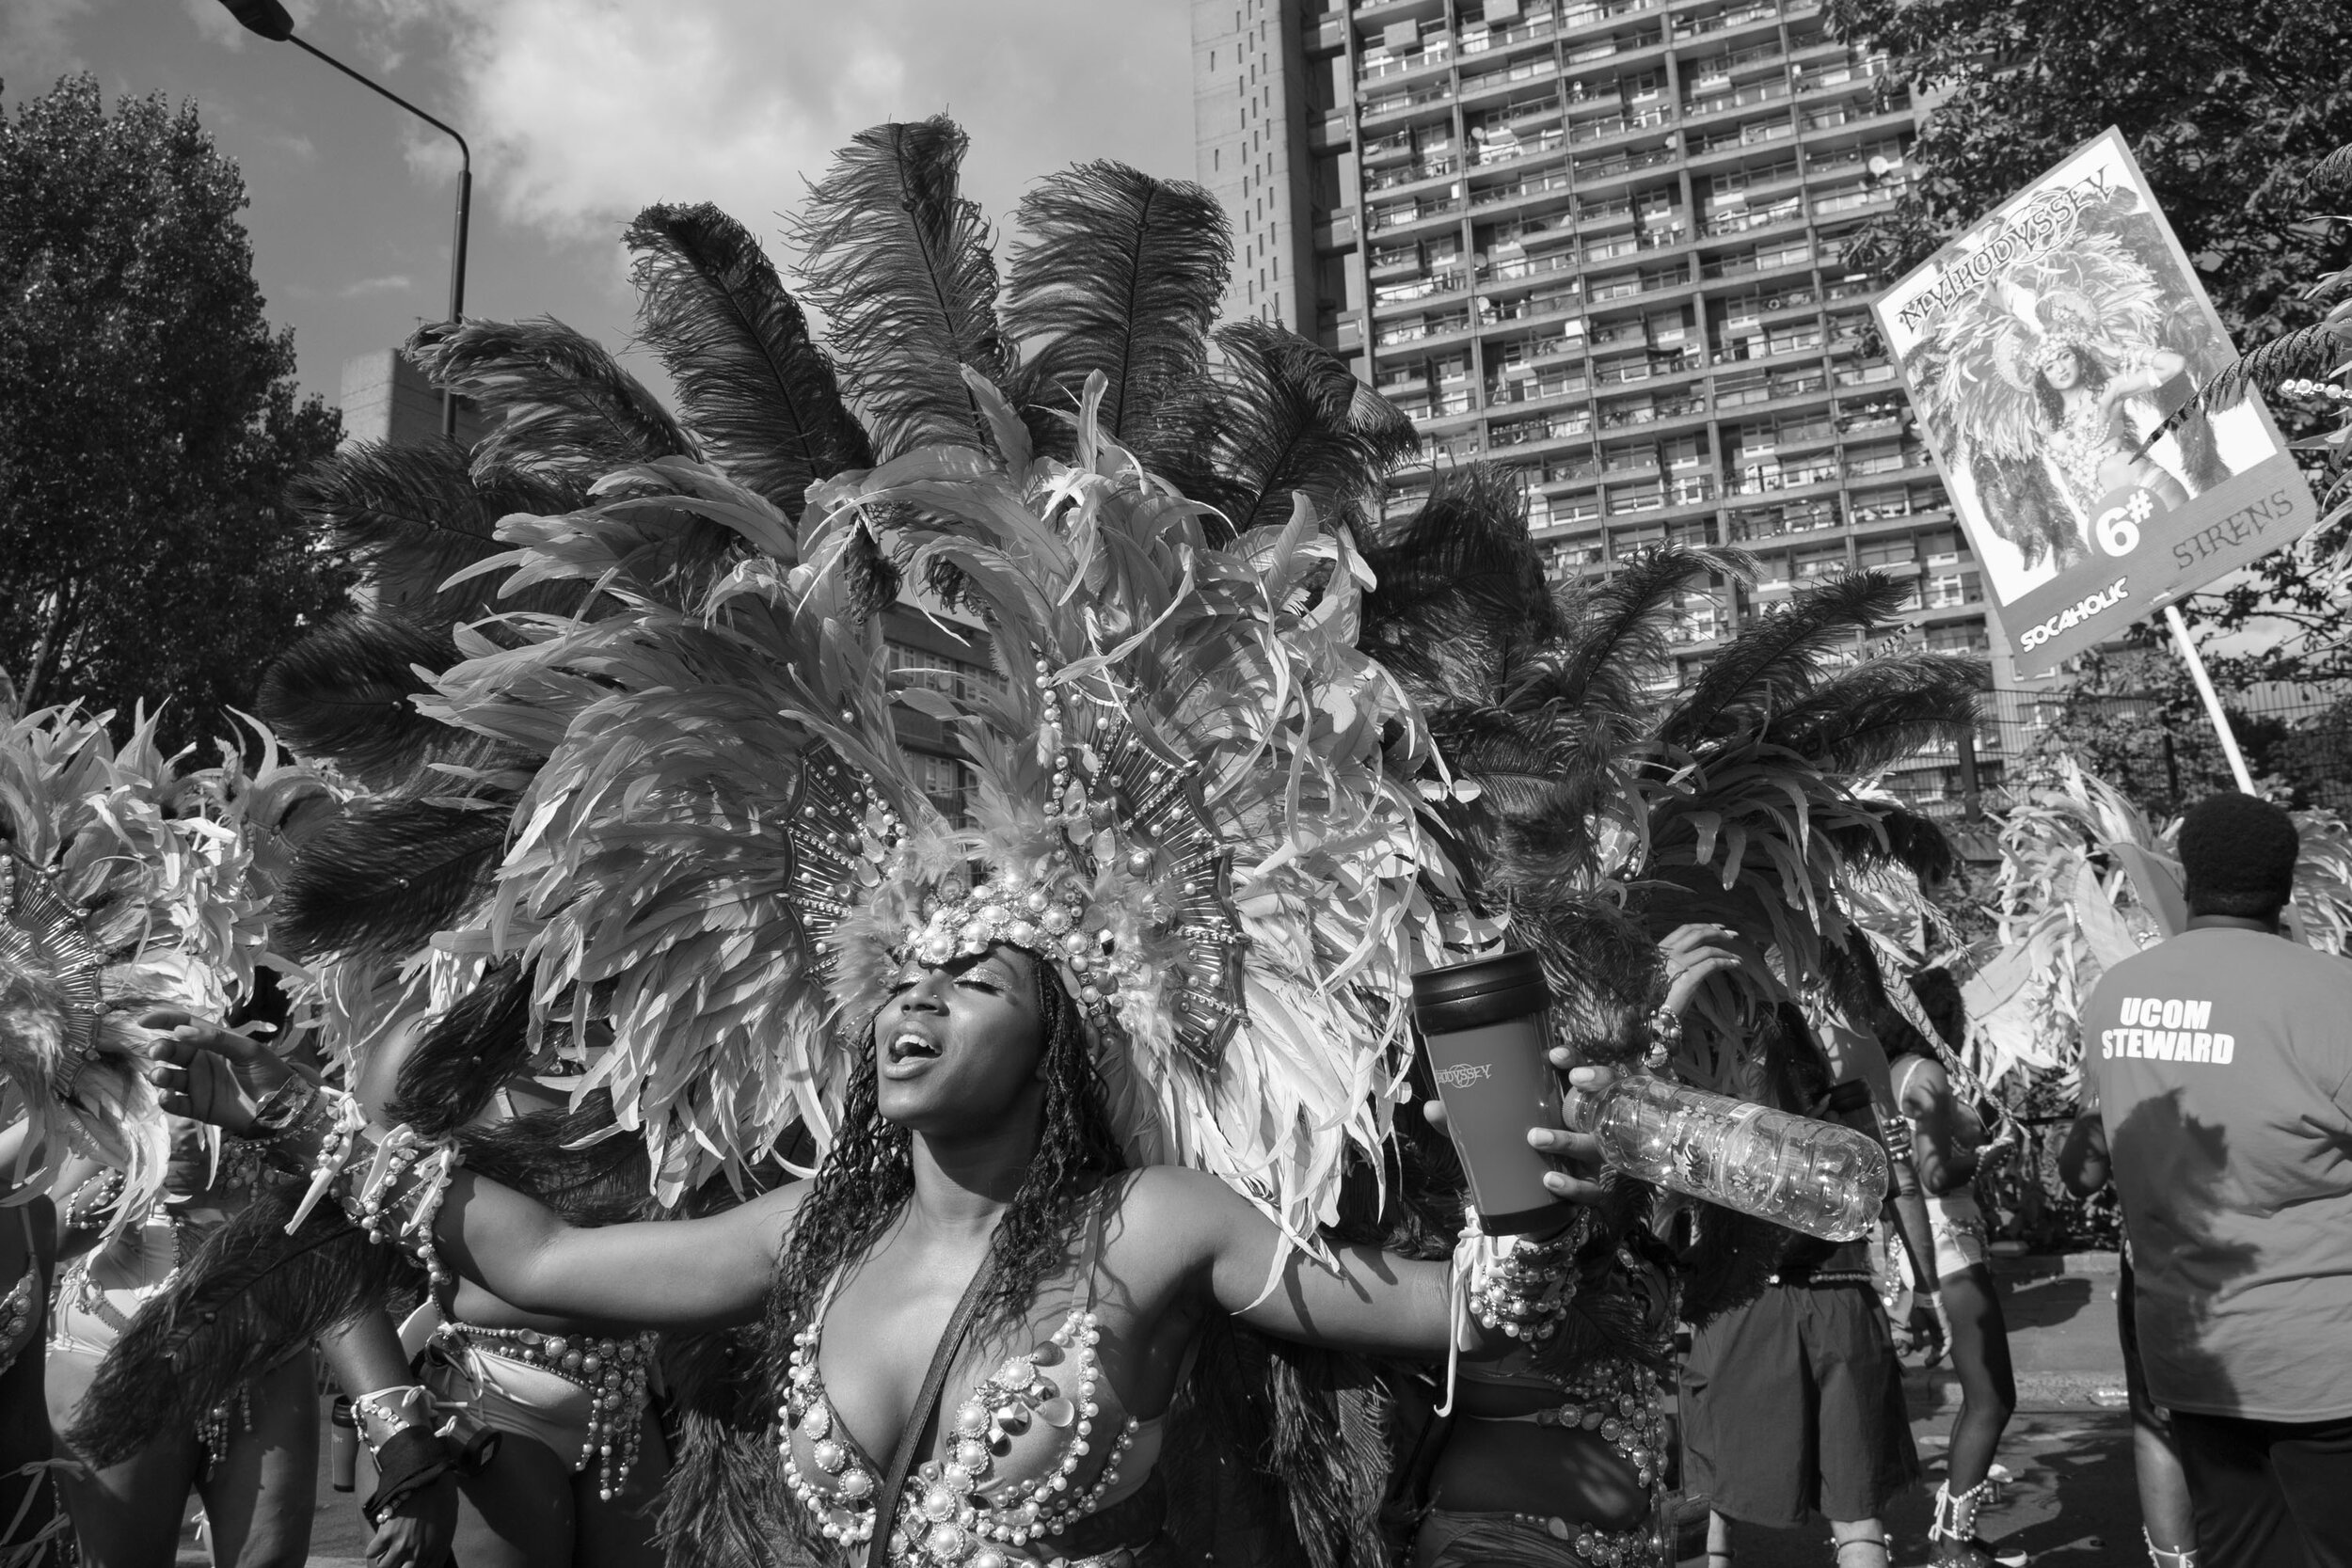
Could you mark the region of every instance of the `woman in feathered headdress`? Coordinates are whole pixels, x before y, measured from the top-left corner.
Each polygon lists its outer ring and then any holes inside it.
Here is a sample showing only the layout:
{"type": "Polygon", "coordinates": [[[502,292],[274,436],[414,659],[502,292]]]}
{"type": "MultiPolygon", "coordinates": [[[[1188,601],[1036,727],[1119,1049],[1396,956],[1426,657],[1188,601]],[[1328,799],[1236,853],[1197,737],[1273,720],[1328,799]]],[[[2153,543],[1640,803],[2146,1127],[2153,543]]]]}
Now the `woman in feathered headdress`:
{"type": "MultiPolygon", "coordinates": [[[[16,1282],[0,1303],[0,1423],[8,1432],[0,1471],[21,1483],[27,1458],[48,1456],[51,1403],[64,1422],[124,1310],[164,1280],[179,1233],[208,1202],[234,1202],[235,1180],[214,1180],[214,1152],[188,1124],[170,1127],[144,1079],[142,1012],[164,1004],[223,1012],[251,1005],[264,968],[261,912],[290,855],[281,829],[326,791],[308,770],[282,763],[265,736],[262,764],[249,773],[232,753],[215,768],[189,768],[158,752],[149,720],[118,747],[99,718],[63,707],[21,714],[0,695],[0,1063],[17,1121],[8,1132],[10,1201],[25,1224],[26,1259],[9,1261],[19,1226],[0,1223],[0,1265],[16,1282]],[[36,1349],[58,1250],[81,1253],[57,1283],[48,1366],[36,1349]],[[42,1190],[65,1194],[62,1237],[42,1190]]],[[[180,1509],[211,1441],[217,1459],[235,1423],[223,1412],[156,1439],[126,1466],[63,1473],[77,1532],[109,1561],[135,1561],[173,1548],[180,1509]]],[[[208,1475],[206,1496],[232,1547],[247,1529],[307,1540],[315,1420],[307,1361],[292,1379],[293,1401],[247,1395],[238,1408],[291,1418],[299,1473],[272,1517],[259,1517],[260,1448],[246,1432],[223,1486],[244,1485],[247,1495],[230,1506],[208,1475]]],[[[0,1497],[0,1535],[19,1561],[38,1557],[41,1509],[0,1497]]]]}
{"type": "Polygon", "coordinates": [[[504,910],[548,998],[605,993],[615,1042],[589,1071],[648,1139],[663,1180],[682,1182],[729,1148],[760,1148],[796,1112],[831,1143],[817,1178],[710,1219],[584,1230],[281,1071],[233,1037],[186,1022],[160,1051],[177,1104],[260,1126],[380,1234],[529,1309],[677,1328],[766,1318],[771,1357],[735,1390],[764,1410],[772,1468],[752,1528],[813,1550],[918,1564],[1131,1560],[1160,1536],[1159,1428],[1204,1318],[1223,1314],[1315,1342],[1435,1358],[1452,1340],[1447,1267],[1315,1245],[1314,1226],[1333,1212],[1346,1144],[1375,1148],[1398,1053],[1410,909],[1424,847],[1387,747],[1411,716],[1346,636],[1358,579],[1348,547],[1306,511],[1216,549],[1189,504],[1095,436],[1091,386],[1073,465],[1030,459],[1009,409],[976,377],[971,394],[1010,452],[931,447],[815,490],[796,543],[751,496],[707,469],[646,470],[635,493],[559,520],[509,521],[517,563],[597,573],[649,501],[691,505],[761,543],[695,605],[539,627],[523,648],[484,650],[438,682],[450,719],[495,736],[548,716],[534,690],[594,672],[516,811],[529,827],[507,855],[504,910]],[[965,826],[932,806],[894,741],[879,631],[845,620],[840,546],[881,514],[914,544],[914,565],[951,564],[1027,679],[936,702],[977,775],[965,826]],[[225,1049],[262,1093],[257,1109],[196,1067],[225,1049]]]}
{"type": "MultiPolygon", "coordinates": [[[[764,1362],[721,1379],[672,1487],[677,1527],[708,1538],[822,1543],[875,1533],[877,1549],[941,1560],[1029,1560],[1049,1543],[1111,1551],[1155,1536],[1147,1428],[1184,1378],[1194,1331],[1225,1308],[1276,1330],[1433,1354],[1447,1346],[1443,1267],[1306,1262],[1351,1161],[1378,1156],[1406,1053],[1394,999],[1408,963],[1424,846],[1407,780],[1418,730],[1391,682],[1351,647],[1360,581],[1343,531],[1361,478],[1410,428],[1311,346],[1251,325],[1220,334],[1220,367],[1203,373],[1224,241],[1206,194],[1095,165],[1052,182],[1024,208],[1036,245],[1019,254],[1001,330],[993,261],[970,205],[954,196],[961,135],[936,122],[862,136],[812,202],[811,269],[866,422],[844,406],[833,369],[741,230],[703,209],[648,214],[649,335],[675,352],[683,426],[561,329],[449,329],[425,347],[437,372],[508,411],[471,471],[439,475],[440,493],[524,485],[561,499],[505,517],[495,570],[538,599],[531,613],[415,653],[414,624],[369,635],[396,693],[421,666],[422,710],[375,758],[427,763],[435,787],[394,792],[354,816],[342,845],[427,847],[442,879],[406,877],[386,924],[444,954],[513,956],[534,1031],[576,1025],[588,1050],[582,1085],[643,1144],[666,1198],[805,1126],[829,1150],[815,1182],[751,1200],[729,1217],[599,1233],[563,1227],[469,1172],[445,1190],[446,1260],[517,1305],[637,1325],[704,1325],[759,1312],[772,1330],[764,1362]],[[880,543],[987,621],[1003,684],[896,691],[871,610],[880,543]],[[961,1360],[936,1461],[901,1509],[879,1507],[887,1455],[847,1435],[921,1429],[905,1370],[967,1278],[977,1345],[961,1360]],[[961,806],[939,804],[898,748],[898,715],[940,723],[971,779],[961,806]]],[[[402,1138],[350,1196],[404,1207],[393,1227],[424,1238],[448,1161],[402,1138]]],[[[351,509],[387,555],[444,553],[429,593],[445,605],[447,531],[424,547],[395,534],[399,507],[351,509]]],[[[143,1323],[146,1349],[183,1344],[212,1300],[199,1291],[143,1323]]],[[[295,915],[342,909],[367,926],[365,878],[341,902],[325,876],[297,886],[295,915]]],[[[285,1148],[324,1153],[298,1087],[273,1106],[285,1148]]],[[[252,1323],[246,1295],[222,1301],[224,1321],[252,1323]]]]}

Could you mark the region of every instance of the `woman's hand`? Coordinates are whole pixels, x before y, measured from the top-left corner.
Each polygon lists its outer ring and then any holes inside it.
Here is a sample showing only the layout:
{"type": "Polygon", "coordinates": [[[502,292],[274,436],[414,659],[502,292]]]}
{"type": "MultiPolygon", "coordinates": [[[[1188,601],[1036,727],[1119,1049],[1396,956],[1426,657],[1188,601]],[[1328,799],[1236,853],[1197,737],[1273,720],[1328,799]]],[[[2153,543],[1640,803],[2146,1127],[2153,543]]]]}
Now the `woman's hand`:
{"type": "Polygon", "coordinates": [[[261,1103],[295,1074],[259,1041],[173,1008],[149,1012],[139,1020],[141,1026],[164,1032],[150,1044],[148,1076],[160,1091],[161,1105],[168,1113],[216,1126],[234,1135],[249,1132],[261,1103]]]}
{"type": "Polygon", "coordinates": [[[447,1558],[456,1525],[458,1488],[455,1479],[447,1473],[405,1495],[386,1508],[364,1552],[369,1568],[441,1568],[447,1558]]]}
{"type": "Polygon", "coordinates": [[[1708,924],[1686,924],[1676,928],[1659,942],[1669,984],[1662,1009],[1678,1017],[1686,1015],[1701,988],[1712,975],[1735,969],[1742,962],[1735,934],[1724,927],[1708,924]]]}
{"type": "MultiPolygon", "coordinates": [[[[1605,1190],[1597,1178],[1601,1162],[1597,1141],[1589,1134],[1574,1132],[1565,1125],[1559,1129],[1531,1128],[1527,1135],[1531,1147],[1553,1159],[1566,1162],[1573,1170],[1549,1172],[1542,1178],[1547,1190],[1565,1200],[1588,1205],[1599,1202],[1605,1190]]],[[[1555,1046],[1547,1054],[1552,1067],[1567,1076],[1572,1097],[1563,1107],[1563,1122],[1571,1125],[1576,1120],[1576,1095],[1600,1093],[1616,1075],[1616,1069],[1603,1066],[1575,1066],[1571,1052],[1555,1046]]],[[[1451,1133],[1441,1100],[1433,1098],[1422,1102],[1423,1117],[1438,1132],[1451,1133]]]]}

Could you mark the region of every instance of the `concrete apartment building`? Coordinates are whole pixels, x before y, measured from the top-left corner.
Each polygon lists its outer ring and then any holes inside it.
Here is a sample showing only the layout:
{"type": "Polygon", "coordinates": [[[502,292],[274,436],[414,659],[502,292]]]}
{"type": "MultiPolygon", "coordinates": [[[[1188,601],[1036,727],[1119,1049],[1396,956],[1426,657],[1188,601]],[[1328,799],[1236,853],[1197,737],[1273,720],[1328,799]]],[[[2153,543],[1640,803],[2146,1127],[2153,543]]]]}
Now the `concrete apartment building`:
{"type": "MultiPolygon", "coordinates": [[[[1905,643],[1992,654],[1982,580],[1887,361],[1864,353],[1872,280],[1841,261],[1851,234],[1901,193],[1915,111],[1883,65],[1834,39],[1815,0],[1194,0],[1198,173],[1233,218],[1237,255],[1227,315],[1275,320],[1326,344],[1413,418],[1432,466],[1483,457],[1513,463],[1528,477],[1534,530],[1556,577],[1597,570],[1661,540],[1740,546],[1762,564],[1754,587],[1722,580],[1684,603],[1677,655],[1687,664],[1815,577],[1873,567],[1907,583],[1905,643]]],[[[1961,788],[1959,758],[1948,751],[1907,771],[1907,791],[1932,798],[1961,788]]],[[[1400,476],[1391,510],[1414,507],[1426,473],[1400,476]]]]}

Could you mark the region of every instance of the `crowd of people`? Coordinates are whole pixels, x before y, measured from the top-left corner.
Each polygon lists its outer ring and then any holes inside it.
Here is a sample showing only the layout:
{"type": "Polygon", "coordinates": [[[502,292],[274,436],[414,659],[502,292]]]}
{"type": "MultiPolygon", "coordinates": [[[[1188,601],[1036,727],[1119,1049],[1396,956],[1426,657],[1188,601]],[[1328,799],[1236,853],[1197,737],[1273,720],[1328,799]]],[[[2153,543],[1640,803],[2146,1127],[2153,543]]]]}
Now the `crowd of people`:
{"type": "MultiPolygon", "coordinates": [[[[1936,829],[1865,787],[1891,736],[1970,721],[1979,672],[1938,654],[1840,666],[1821,650],[1894,602],[1870,581],[1815,589],[1670,696],[1653,677],[1680,592],[1730,559],[1672,548],[1566,591],[1548,581],[1509,476],[1458,469],[1402,521],[1371,500],[1406,428],[1311,344],[1249,325],[1208,338],[1223,260],[1207,195],[1096,164],[1041,186],[998,325],[993,261],[922,262],[977,224],[953,187],[961,134],[941,120],[866,133],[811,194],[805,272],[834,334],[828,355],[747,233],[710,208],[653,208],[632,229],[649,343],[670,362],[680,415],[553,323],[428,327],[411,351],[494,421],[482,443],[345,451],[303,490],[369,572],[369,601],[269,672],[262,733],[202,768],[69,707],[6,715],[0,763],[0,1060],[13,1121],[0,1246],[0,1544],[7,1564],[160,1568],[194,1499],[221,1568],[297,1563],[308,1552],[325,1387],[348,1413],[374,1568],[653,1564],[1136,1568],[1177,1563],[1645,1568],[1734,1560],[1734,1526],[1825,1525],[1837,1568],[1884,1568],[1889,1504],[1919,1481],[1896,1345],[1950,1357],[1963,1395],[1925,1547],[1938,1564],[2005,1562],[1979,1530],[2016,1390],[1974,1180],[2008,1143],[1972,1075],[1956,979],[1855,915],[1866,897],[1922,903],[1952,858],[1936,829]],[[1587,1113],[1636,1074],[1857,1130],[1892,1170],[1880,1234],[1821,1239],[1635,1180],[1608,1162],[1587,1113]],[[1496,1133],[1453,1123],[1414,1021],[1415,978],[1506,951],[1535,955],[1550,1088],[1504,1130],[1544,1157],[1548,1208],[1481,1214],[1468,1175],[1496,1133]],[[994,678],[931,682],[886,635],[908,613],[965,637],[994,678]],[[1143,305],[1103,258],[1141,253],[1172,270],[1143,305]]],[[[2107,973],[2081,1005],[2088,1090],[2068,1179],[2116,1183],[2130,1222],[2149,1549],[2158,1568],[2346,1560],[2328,1458],[2342,1447],[2342,1070],[2328,1067],[2341,963],[2278,939],[2296,835],[2276,807],[2221,796],[2183,829],[2190,929],[2107,973]]]]}

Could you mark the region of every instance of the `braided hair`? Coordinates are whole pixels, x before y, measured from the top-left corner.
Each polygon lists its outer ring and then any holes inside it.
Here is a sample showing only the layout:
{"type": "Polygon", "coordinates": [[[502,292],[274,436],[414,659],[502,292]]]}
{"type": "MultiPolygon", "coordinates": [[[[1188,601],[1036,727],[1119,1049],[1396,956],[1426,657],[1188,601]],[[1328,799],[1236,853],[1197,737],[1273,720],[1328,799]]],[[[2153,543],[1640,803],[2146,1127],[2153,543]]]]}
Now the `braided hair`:
{"type": "MultiPolygon", "coordinates": [[[[991,1243],[995,1277],[979,1308],[981,1324],[1008,1328],[1025,1320],[1042,1280],[1066,1262],[1073,1235],[1090,1194],[1124,1163],[1109,1112],[1107,1095],[1087,1037],[1081,1013],[1049,963],[1030,955],[1043,1040],[1044,1117],[1039,1146],[991,1243]]],[[[903,1211],[913,1193],[912,1134],[880,1116],[875,1053],[861,1052],[846,1099],[842,1130],[798,1213],[771,1291],[768,1316],[770,1345],[786,1346],[812,1314],[826,1283],[847,1259],[863,1259],[903,1211]]]]}

